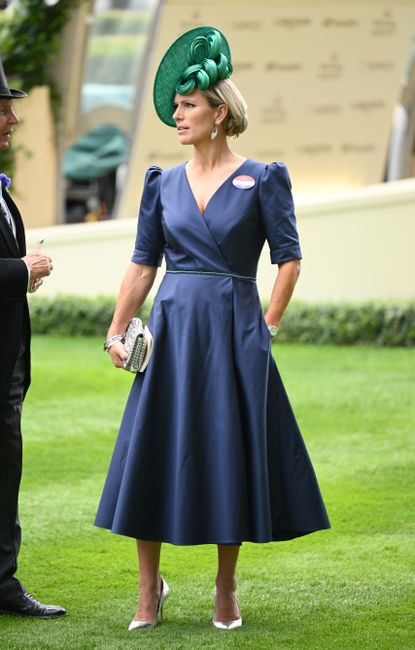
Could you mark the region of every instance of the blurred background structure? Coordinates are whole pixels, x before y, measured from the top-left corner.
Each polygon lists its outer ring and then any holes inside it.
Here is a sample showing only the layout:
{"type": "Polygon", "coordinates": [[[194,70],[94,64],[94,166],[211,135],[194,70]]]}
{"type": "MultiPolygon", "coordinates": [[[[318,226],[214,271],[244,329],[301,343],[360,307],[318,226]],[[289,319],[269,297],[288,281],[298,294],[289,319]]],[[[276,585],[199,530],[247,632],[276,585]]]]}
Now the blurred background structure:
{"type": "MultiPolygon", "coordinates": [[[[6,30],[20,14],[33,26],[45,19],[45,29],[21,45],[29,58],[32,43],[53,41],[57,33],[48,33],[48,24],[66,11],[65,20],[53,60],[46,63],[52,83],[30,87],[30,97],[17,105],[23,123],[14,137],[16,155],[13,188],[28,227],[30,244],[44,233],[57,270],[45,287],[45,292],[115,293],[133,246],[137,212],[146,167],[154,164],[164,167],[185,161],[192,153],[178,144],[176,133],[157,120],[152,105],[152,83],[158,62],[170,43],[184,30],[200,24],[212,24],[224,31],[232,47],[234,79],[248,102],[250,123],[247,133],[233,143],[236,152],[266,162],[282,160],[290,167],[304,253],[304,270],[295,296],[311,301],[357,301],[369,299],[414,299],[415,258],[412,252],[415,230],[415,2],[411,0],[219,0],[16,0],[1,4],[0,25],[6,30]],[[56,87],[61,97],[58,111],[52,101],[56,87]]],[[[1,45],[7,75],[23,85],[22,62],[1,45]]],[[[265,251],[260,264],[258,285],[265,298],[275,278],[265,251]]]]}

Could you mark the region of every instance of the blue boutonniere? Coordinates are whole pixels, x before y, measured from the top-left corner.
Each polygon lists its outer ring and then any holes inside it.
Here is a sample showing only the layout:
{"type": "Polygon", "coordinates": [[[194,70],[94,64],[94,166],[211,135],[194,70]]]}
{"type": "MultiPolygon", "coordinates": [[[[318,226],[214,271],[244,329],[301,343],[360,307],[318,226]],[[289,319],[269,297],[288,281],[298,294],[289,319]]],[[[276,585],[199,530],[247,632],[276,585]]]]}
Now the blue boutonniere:
{"type": "Polygon", "coordinates": [[[8,188],[9,187],[11,183],[11,179],[4,173],[0,173],[0,183],[6,188],[8,188]]]}

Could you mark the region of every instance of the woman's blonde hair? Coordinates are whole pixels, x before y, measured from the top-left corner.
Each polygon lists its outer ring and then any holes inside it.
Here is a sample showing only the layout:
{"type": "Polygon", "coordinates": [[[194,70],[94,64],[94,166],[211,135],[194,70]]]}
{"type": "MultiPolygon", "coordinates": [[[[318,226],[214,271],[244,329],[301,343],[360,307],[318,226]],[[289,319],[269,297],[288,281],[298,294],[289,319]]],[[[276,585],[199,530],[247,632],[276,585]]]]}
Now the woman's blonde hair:
{"type": "Polygon", "coordinates": [[[248,124],[247,105],[243,97],[235,84],[229,79],[225,79],[216,82],[206,89],[201,91],[206,97],[210,106],[213,108],[225,103],[228,107],[228,113],[224,123],[225,135],[232,137],[237,137],[246,130],[248,124]]]}

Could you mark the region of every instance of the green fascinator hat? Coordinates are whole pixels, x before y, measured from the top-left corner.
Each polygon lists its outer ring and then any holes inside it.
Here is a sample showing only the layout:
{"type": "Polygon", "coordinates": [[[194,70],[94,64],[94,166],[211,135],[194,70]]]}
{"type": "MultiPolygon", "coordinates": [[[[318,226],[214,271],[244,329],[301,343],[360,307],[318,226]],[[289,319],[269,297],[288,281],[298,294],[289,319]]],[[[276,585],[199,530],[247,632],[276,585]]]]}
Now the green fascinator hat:
{"type": "Polygon", "coordinates": [[[201,26],[190,30],[181,35],[170,47],[164,56],[158,68],[154,82],[153,97],[155,108],[158,116],[164,123],[170,126],[176,126],[172,116],[174,112],[174,98],[177,93],[184,95],[192,93],[195,89],[204,90],[217,81],[228,78],[232,73],[231,55],[229,46],[225,37],[219,30],[210,26],[201,26]]]}

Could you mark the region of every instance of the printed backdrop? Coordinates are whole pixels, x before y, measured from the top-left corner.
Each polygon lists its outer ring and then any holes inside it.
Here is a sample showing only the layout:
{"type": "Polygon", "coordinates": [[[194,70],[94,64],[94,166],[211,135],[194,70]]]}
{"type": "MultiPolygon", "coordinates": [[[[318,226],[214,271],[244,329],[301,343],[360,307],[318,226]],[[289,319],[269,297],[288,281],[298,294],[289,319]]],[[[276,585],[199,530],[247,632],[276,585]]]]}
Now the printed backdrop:
{"type": "Polygon", "coordinates": [[[149,165],[170,166],[191,157],[191,150],[178,144],[175,130],[163,125],[155,115],[152,102],[152,84],[157,65],[168,46],[183,31],[200,24],[212,24],[223,31],[230,42],[235,72],[233,78],[247,100],[249,108],[249,129],[233,145],[235,152],[264,161],[283,160],[288,165],[298,193],[305,194],[376,183],[383,180],[393,108],[399,96],[400,82],[409,54],[411,38],[415,31],[415,3],[409,0],[328,2],[312,0],[302,2],[271,0],[258,2],[225,0],[193,3],[182,0],[172,0],[164,4],[154,31],[147,75],[142,92],[142,106],[138,117],[129,170],[127,188],[119,215],[135,216],[141,187],[136,186],[149,165]]]}

